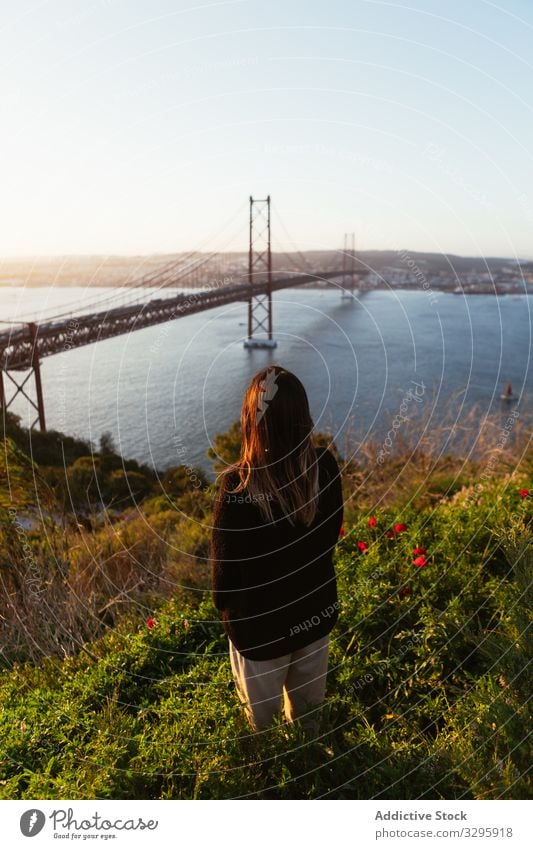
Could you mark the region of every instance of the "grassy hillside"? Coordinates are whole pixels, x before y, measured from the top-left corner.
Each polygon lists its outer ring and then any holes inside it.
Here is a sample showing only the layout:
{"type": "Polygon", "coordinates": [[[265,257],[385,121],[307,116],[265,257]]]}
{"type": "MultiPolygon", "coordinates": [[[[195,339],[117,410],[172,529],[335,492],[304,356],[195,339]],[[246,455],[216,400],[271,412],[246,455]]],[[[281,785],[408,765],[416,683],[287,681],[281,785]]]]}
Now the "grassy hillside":
{"type": "MultiPolygon", "coordinates": [[[[344,476],[345,495],[351,496],[336,557],[341,613],[332,637],[327,703],[320,711],[320,734],[310,741],[299,728],[280,725],[258,735],[250,734],[234,691],[225,636],[209,592],[208,545],[212,487],[191,487],[189,476],[174,472],[175,496],[153,489],[111,522],[69,525],[59,533],[52,520],[22,534],[10,519],[9,506],[18,499],[19,513],[54,498],[54,488],[10,437],[3,456],[12,491],[3,494],[0,546],[2,585],[3,670],[0,674],[0,798],[525,798],[529,796],[531,660],[531,582],[533,523],[530,453],[522,451],[513,471],[501,463],[481,478],[479,465],[449,460],[446,473],[440,461],[403,459],[404,474],[411,474],[412,500],[405,498],[406,481],[398,488],[398,456],[390,463],[390,498],[382,497],[386,471],[381,469],[375,486],[381,494],[372,504],[373,479],[351,463],[344,476]],[[7,599],[16,598],[24,614],[16,621],[7,599]]],[[[236,432],[220,438],[228,454],[235,450],[236,432]]]]}

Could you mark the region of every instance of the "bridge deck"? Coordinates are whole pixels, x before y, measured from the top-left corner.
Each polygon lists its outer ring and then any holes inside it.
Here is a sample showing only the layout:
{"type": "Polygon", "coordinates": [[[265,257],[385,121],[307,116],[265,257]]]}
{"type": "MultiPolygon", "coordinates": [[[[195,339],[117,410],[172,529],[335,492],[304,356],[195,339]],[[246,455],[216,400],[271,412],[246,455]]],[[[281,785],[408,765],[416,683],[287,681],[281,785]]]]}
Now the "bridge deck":
{"type": "MultiPolygon", "coordinates": [[[[14,325],[12,329],[0,332],[0,367],[5,370],[23,370],[30,369],[34,356],[44,357],[182,317],[188,315],[238,301],[247,301],[252,296],[266,294],[267,286],[255,284],[252,289],[248,282],[231,286],[222,286],[189,294],[181,294],[170,298],[154,299],[145,303],[120,307],[85,315],[46,321],[36,324],[35,337],[29,324],[14,325]]],[[[342,271],[335,270],[309,274],[295,274],[289,277],[276,278],[272,279],[272,291],[298,286],[321,280],[328,280],[342,275],[342,271]]]]}

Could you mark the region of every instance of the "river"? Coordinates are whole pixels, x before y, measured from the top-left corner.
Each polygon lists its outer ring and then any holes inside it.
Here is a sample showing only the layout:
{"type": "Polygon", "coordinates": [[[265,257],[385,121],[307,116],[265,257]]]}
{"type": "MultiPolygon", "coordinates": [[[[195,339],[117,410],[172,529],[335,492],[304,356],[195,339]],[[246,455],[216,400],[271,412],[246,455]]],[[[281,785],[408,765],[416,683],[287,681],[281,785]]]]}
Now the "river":
{"type": "MultiPolygon", "coordinates": [[[[102,432],[110,430],[120,453],[161,469],[183,462],[210,470],[206,452],[214,437],[237,419],[245,387],[253,374],[267,363],[276,362],[295,372],[307,388],[316,428],[332,432],[341,448],[348,433],[358,432],[362,438],[386,434],[406,397],[412,409],[423,403],[435,423],[451,407],[464,412],[477,405],[482,413],[502,414],[501,394],[508,380],[528,416],[533,395],[531,352],[533,298],[526,295],[509,296],[461,295],[402,290],[366,292],[352,300],[342,299],[339,290],[294,288],[274,294],[274,332],[279,346],[274,350],[244,350],[246,304],[234,304],[45,358],[42,364],[47,426],[97,443],[102,432]],[[415,400],[416,386],[423,401],[415,400]]],[[[117,302],[117,289],[3,287],[0,291],[1,319],[52,315],[63,309],[83,314],[85,304],[98,298],[103,306],[117,302]]],[[[27,404],[20,398],[10,407],[27,421],[27,404]]]]}

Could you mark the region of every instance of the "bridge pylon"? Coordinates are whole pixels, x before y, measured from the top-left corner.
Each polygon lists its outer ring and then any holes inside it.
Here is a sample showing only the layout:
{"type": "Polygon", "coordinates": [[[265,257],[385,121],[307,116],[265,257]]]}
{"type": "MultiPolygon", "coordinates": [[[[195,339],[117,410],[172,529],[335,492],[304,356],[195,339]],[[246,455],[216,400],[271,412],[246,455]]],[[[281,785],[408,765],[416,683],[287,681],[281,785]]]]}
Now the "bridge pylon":
{"type": "Polygon", "coordinates": [[[7,411],[17,395],[21,394],[37,412],[37,416],[29,427],[33,429],[38,422],[41,431],[46,431],[43,390],[41,378],[40,361],[37,345],[38,326],[33,322],[28,322],[28,336],[25,346],[26,352],[29,362],[11,363],[4,357],[4,362],[0,363],[0,410],[7,411]],[[25,387],[33,373],[36,395],[36,401],[25,391],[25,387]],[[8,402],[4,382],[4,374],[16,388],[8,402]],[[26,375],[20,383],[13,375],[21,371],[27,371],[26,375]]]}
{"type": "Polygon", "coordinates": [[[275,348],[277,344],[272,335],[272,269],[271,246],[270,205],[270,195],[265,199],[255,199],[250,195],[248,281],[250,288],[250,296],[248,300],[248,334],[244,344],[244,348],[275,348]],[[260,294],[254,294],[254,284],[266,282],[266,291],[260,294]]]}
{"type": "Polygon", "coordinates": [[[356,287],[355,284],[355,234],[344,233],[344,240],[343,261],[342,274],[342,287],[341,298],[353,300],[355,296],[354,291],[356,287]]]}

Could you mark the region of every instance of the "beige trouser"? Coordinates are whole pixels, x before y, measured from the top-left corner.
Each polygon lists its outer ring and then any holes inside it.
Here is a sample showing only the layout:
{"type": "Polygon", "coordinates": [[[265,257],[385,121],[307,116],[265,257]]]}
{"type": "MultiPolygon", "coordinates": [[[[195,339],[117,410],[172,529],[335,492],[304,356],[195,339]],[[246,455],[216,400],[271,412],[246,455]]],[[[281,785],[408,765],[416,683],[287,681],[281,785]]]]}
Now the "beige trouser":
{"type": "MultiPolygon", "coordinates": [[[[314,707],[324,702],[328,664],[329,634],[290,654],[267,660],[251,660],[244,657],[229,640],[231,666],[238,694],[244,705],[248,719],[254,731],[260,731],[270,726],[275,714],[281,710],[281,700],[283,694],[285,718],[292,723],[314,707]]],[[[318,730],[317,712],[313,712],[305,724],[312,730],[318,730]]]]}

